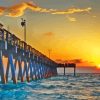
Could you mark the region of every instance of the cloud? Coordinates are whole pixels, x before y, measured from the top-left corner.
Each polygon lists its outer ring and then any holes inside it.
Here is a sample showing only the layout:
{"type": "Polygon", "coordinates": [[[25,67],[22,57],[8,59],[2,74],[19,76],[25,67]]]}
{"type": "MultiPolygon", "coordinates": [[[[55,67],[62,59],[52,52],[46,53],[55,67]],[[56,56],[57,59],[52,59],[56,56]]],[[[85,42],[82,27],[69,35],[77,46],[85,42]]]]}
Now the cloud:
{"type": "Polygon", "coordinates": [[[81,59],[73,59],[71,60],[68,61],[70,62],[79,64],[80,63],[88,62],[86,61],[84,61],[81,59]]]}
{"type": "Polygon", "coordinates": [[[67,19],[72,22],[78,21],[76,19],[76,18],[68,16],[67,15],[67,19]]]}
{"type": "Polygon", "coordinates": [[[19,4],[6,8],[6,12],[8,12],[8,15],[7,16],[15,17],[22,16],[23,15],[25,10],[28,9],[30,9],[34,11],[40,11],[41,8],[40,8],[34,4],[32,3],[25,2],[20,4],[19,4]]]}
{"type": "Polygon", "coordinates": [[[3,13],[5,9],[4,7],[0,7],[0,15],[3,15],[3,13]]]}
{"type": "Polygon", "coordinates": [[[64,63],[62,64],[67,63],[68,63],[68,60],[56,59],[55,61],[58,63],[64,63]]]}
{"type": "Polygon", "coordinates": [[[76,8],[71,8],[64,11],[55,11],[51,14],[69,14],[78,13],[85,12],[89,12],[92,8],[89,7],[84,9],[76,8]]]}
{"type": "Polygon", "coordinates": [[[85,61],[82,59],[75,59],[67,60],[57,59],[56,62],[61,63],[74,63],[78,64],[89,63],[93,63],[91,62],[85,61]]]}
{"type": "MultiPolygon", "coordinates": [[[[89,7],[84,9],[76,8],[70,8],[66,10],[61,10],[53,9],[49,9],[40,7],[32,2],[23,2],[19,4],[18,4],[8,7],[0,7],[0,15],[4,15],[12,17],[18,17],[23,15],[26,9],[29,9],[33,11],[34,12],[48,13],[53,14],[63,14],[61,15],[68,14],[79,13],[84,12],[88,12],[92,9],[89,7]]],[[[73,20],[75,20],[74,18],[73,20]]]]}

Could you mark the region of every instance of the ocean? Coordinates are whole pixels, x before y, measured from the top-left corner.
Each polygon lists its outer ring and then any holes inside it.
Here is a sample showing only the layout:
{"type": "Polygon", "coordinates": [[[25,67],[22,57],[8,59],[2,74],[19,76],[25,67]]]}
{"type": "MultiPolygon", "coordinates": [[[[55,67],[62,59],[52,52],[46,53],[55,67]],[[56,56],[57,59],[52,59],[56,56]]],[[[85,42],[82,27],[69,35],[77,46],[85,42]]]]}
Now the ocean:
{"type": "Polygon", "coordinates": [[[0,100],[100,100],[100,74],[77,74],[75,78],[72,74],[69,75],[64,76],[62,75],[58,75],[58,76],[45,79],[37,80],[29,82],[30,83],[25,82],[21,83],[19,81],[16,85],[11,82],[7,83],[8,84],[2,85],[0,82],[0,100]]]}

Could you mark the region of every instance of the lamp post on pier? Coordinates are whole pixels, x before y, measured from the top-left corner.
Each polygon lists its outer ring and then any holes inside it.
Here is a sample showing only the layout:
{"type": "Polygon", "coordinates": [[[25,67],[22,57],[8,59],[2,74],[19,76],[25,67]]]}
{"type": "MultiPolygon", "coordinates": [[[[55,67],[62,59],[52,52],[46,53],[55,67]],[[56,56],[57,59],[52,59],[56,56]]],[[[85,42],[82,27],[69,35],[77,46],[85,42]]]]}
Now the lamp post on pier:
{"type": "Polygon", "coordinates": [[[21,21],[21,25],[24,29],[24,42],[26,42],[26,20],[25,20],[22,18],[21,17],[22,23],[21,21]]]}

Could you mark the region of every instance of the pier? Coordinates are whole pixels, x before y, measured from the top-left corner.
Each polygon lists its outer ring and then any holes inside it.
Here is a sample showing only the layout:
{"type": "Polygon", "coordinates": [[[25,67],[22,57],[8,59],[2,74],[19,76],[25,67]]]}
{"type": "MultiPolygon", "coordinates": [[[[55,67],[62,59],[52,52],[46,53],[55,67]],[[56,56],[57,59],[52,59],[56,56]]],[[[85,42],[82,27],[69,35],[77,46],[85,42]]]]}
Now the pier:
{"type": "Polygon", "coordinates": [[[66,70],[64,69],[69,68],[74,68],[74,77],[76,74],[76,64],[74,63],[67,63],[63,64],[59,63],[58,66],[58,68],[63,68],[64,70],[64,75],[66,75],[66,70]]]}
{"type": "Polygon", "coordinates": [[[25,42],[20,39],[16,36],[8,31],[8,30],[0,28],[0,72],[1,82],[2,84],[6,84],[9,80],[9,75],[10,73],[10,78],[13,82],[15,84],[19,81],[23,82],[25,81],[30,82],[31,80],[35,80],[39,79],[52,77],[57,75],[57,68],[62,67],[64,67],[64,76],[65,74],[65,68],[68,67],[74,67],[74,74],[75,76],[75,71],[76,65],[74,64],[59,64],[49,58],[31,46],[25,42]],[[3,57],[7,58],[7,62],[6,67],[3,63],[3,57]],[[11,71],[8,70],[12,69],[11,70],[11,71]]]}
{"type": "Polygon", "coordinates": [[[16,84],[19,79],[22,83],[23,81],[24,83],[25,79],[29,82],[30,80],[34,80],[38,79],[47,78],[52,76],[56,76],[57,74],[57,63],[50,59],[48,57],[41,53],[37,50],[34,48],[33,48],[25,42],[21,40],[13,34],[8,31],[5,29],[0,29],[0,69],[1,83],[5,84],[6,83],[8,82],[8,78],[9,74],[11,74],[11,78],[15,84],[16,84]],[[3,63],[3,57],[6,57],[8,59],[6,68],[3,63]],[[18,70],[18,74],[16,74],[16,70],[18,70]],[[9,69],[11,69],[11,73],[9,71],[9,69]]]}

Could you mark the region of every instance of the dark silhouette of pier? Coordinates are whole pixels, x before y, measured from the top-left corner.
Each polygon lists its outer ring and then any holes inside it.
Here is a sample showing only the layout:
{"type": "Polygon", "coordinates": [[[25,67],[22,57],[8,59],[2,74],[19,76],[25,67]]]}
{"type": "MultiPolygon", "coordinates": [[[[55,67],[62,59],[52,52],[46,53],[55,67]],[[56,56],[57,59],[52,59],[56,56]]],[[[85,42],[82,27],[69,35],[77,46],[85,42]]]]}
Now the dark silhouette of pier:
{"type": "Polygon", "coordinates": [[[64,63],[66,64],[59,63],[57,68],[64,68],[64,75],[66,75],[66,73],[65,69],[68,68],[74,68],[74,77],[76,74],[76,64],[74,63],[64,63]]]}
{"type": "MultiPolygon", "coordinates": [[[[8,80],[9,72],[11,75],[11,79],[14,81],[12,82],[16,84],[19,79],[21,82],[25,81],[25,79],[29,82],[30,80],[34,80],[39,79],[46,78],[54,76],[58,75],[57,74],[57,68],[59,67],[63,67],[59,64],[57,64],[57,63],[46,56],[31,46],[29,45],[25,42],[20,39],[16,36],[5,29],[1,28],[0,29],[0,69],[1,83],[5,84],[6,83],[10,80],[8,80]],[[7,58],[8,59],[6,68],[3,63],[3,56],[7,58]],[[16,70],[18,70],[18,74],[16,74],[16,70]],[[11,69],[11,73],[9,71],[9,69],[11,69]]],[[[65,65],[63,65],[64,69],[64,76],[65,74],[65,65]]],[[[75,67],[75,63],[74,65],[71,65],[75,67]]]]}

